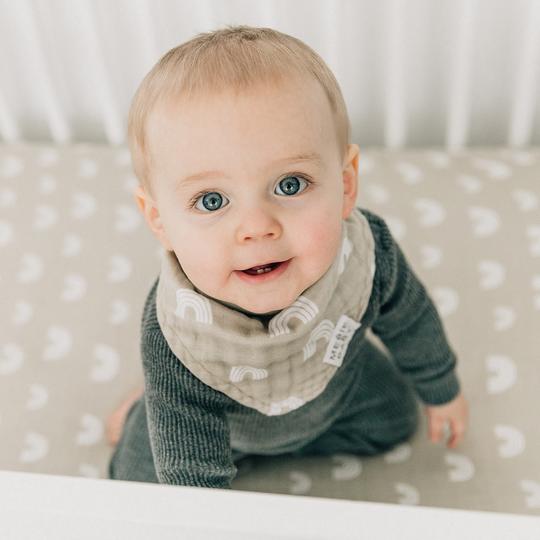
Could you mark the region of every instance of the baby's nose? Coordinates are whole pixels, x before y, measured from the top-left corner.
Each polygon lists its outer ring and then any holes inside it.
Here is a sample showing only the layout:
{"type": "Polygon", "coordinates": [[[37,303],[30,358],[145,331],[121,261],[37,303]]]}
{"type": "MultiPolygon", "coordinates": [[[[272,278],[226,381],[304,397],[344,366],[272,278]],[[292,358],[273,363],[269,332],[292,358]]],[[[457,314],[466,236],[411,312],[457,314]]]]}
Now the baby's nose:
{"type": "Polygon", "coordinates": [[[256,212],[252,212],[243,216],[237,230],[237,241],[242,242],[266,238],[267,239],[278,239],[281,235],[282,226],[279,221],[273,216],[267,212],[260,211],[256,212]]]}

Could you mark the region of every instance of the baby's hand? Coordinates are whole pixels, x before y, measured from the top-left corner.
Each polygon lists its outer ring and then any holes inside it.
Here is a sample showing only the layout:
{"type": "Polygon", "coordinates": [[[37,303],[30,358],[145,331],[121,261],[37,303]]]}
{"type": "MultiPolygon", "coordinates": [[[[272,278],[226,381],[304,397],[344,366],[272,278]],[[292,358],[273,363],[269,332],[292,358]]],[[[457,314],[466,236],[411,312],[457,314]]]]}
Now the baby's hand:
{"type": "Polygon", "coordinates": [[[461,392],[458,396],[451,401],[442,405],[430,405],[426,406],[426,411],[428,419],[429,438],[433,443],[438,442],[443,434],[444,425],[448,422],[451,435],[446,443],[449,448],[455,448],[461,441],[467,427],[468,421],[468,403],[461,392]]]}

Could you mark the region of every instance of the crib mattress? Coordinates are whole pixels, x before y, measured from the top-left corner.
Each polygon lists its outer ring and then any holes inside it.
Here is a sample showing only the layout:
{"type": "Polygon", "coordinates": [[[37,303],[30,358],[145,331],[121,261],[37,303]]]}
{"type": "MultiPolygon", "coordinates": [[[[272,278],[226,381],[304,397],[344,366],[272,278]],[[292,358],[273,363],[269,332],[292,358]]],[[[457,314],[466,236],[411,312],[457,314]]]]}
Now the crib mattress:
{"type": "MultiPolygon", "coordinates": [[[[232,487],[237,490],[304,495],[414,505],[540,515],[540,431],[538,427],[540,367],[540,149],[478,148],[449,153],[439,148],[392,150],[365,148],[361,152],[358,203],[384,217],[418,276],[425,284],[439,309],[450,341],[458,357],[458,371],[470,408],[470,427],[462,444],[454,450],[428,441],[425,417],[414,439],[381,456],[370,458],[345,453],[328,457],[250,456],[242,460],[232,487]]],[[[139,326],[143,300],[159,269],[160,248],[139,215],[131,193],[136,184],[126,148],[95,144],[55,146],[37,143],[0,145],[0,322],[0,469],[103,478],[112,450],[105,441],[104,423],[108,414],[141,379],[139,326]]]]}

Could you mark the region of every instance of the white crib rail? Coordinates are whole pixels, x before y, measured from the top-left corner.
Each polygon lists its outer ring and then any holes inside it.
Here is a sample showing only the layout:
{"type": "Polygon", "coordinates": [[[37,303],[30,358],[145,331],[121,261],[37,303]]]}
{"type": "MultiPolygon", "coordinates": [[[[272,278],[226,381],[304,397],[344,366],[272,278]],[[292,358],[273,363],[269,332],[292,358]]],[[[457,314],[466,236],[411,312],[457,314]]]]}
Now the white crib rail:
{"type": "Polygon", "coordinates": [[[512,106],[509,137],[509,143],[513,146],[522,146],[532,139],[533,123],[535,107],[539,100],[539,94],[537,82],[540,63],[540,1],[530,2],[528,22],[523,37],[522,47],[523,51],[519,58],[516,73],[516,82],[512,106]]]}
{"type": "Polygon", "coordinates": [[[199,32],[230,24],[271,26],[301,38],[320,53],[334,71],[341,84],[349,108],[355,141],[364,145],[383,145],[390,148],[431,144],[456,149],[469,145],[506,144],[517,147],[540,143],[540,95],[538,83],[540,67],[540,0],[327,0],[173,0],[157,2],[143,0],[0,0],[0,138],[6,141],[49,140],[59,143],[88,140],[121,144],[125,142],[125,123],[130,99],[140,79],[165,51],[199,32]]]}

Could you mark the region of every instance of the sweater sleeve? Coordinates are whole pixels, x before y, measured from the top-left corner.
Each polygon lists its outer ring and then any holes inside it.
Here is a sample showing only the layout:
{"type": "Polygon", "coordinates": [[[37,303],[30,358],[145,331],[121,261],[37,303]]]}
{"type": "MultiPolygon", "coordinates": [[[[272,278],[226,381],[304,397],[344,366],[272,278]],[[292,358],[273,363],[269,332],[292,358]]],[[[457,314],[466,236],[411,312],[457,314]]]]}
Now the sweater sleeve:
{"type": "Polygon", "coordinates": [[[148,427],[151,447],[159,483],[203,487],[228,488],[237,471],[232,459],[229,428],[225,413],[228,398],[223,394],[207,386],[194,376],[179,360],[170,349],[159,327],[155,313],[155,286],[147,301],[142,331],[142,352],[148,427]]]}
{"type": "Polygon", "coordinates": [[[457,396],[460,390],[460,385],[455,371],[456,357],[447,340],[443,326],[433,302],[425,288],[413,271],[399,246],[393,238],[384,220],[374,214],[362,209],[371,226],[376,246],[376,272],[374,278],[374,287],[378,292],[378,306],[372,326],[372,330],[381,340],[388,349],[401,372],[412,382],[419,397],[426,404],[436,405],[445,403],[457,396]]]}

